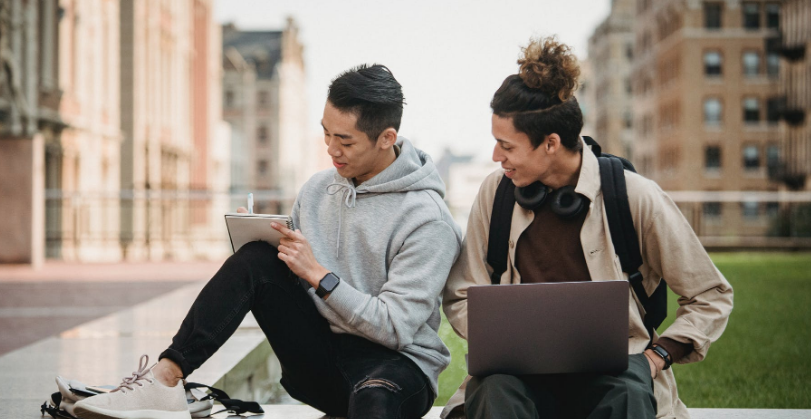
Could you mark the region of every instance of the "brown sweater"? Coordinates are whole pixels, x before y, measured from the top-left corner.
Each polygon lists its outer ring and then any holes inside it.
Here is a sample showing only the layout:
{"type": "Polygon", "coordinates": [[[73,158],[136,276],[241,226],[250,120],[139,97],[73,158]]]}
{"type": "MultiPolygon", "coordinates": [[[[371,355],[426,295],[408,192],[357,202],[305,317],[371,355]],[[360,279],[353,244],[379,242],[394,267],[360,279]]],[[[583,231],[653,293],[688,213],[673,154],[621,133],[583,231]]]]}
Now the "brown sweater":
{"type": "MultiPolygon", "coordinates": [[[[535,216],[531,224],[524,231],[519,238],[515,252],[516,256],[516,267],[523,283],[591,281],[591,277],[586,262],[580,238],[580,234],[586,215],[585,211],[571,219],[563,219],[552,212],[549,205],[547,204],[535,212],[535,216]]],[[[656,342],[669,352],[674,362],[680,359],[692,351],[692,346],[666,338],[661,338],[656,342]]]]}
{"type": "Polygon", "coordinates": [[[586,215],[585,211],[571,219],[564,219],[553,213],[548,202],[535,212],[535,216],[531,224],[524,231],[519,238],[515,252],[516,256],[516,267],[523,283],[591,281],[580,239],[580,234],[586,215]]]}

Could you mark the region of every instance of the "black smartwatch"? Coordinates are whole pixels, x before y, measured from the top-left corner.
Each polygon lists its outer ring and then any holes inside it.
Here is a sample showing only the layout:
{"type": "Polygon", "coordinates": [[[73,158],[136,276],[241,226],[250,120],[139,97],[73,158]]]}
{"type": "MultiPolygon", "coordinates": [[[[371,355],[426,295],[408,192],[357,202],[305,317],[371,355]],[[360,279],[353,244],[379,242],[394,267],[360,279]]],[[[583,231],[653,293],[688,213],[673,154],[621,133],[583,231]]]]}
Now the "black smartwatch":
{"type": "Polygon", "coordinates": [[[319,297],[323,299],[333,291],[340,283],[340,278],[336,275],[330,272],[325,275],[320,281],[318,286],[316,289],[316,293],[319,297]]]}
{"type": "Polygon", "coordinates": [[[654,353],[660,357],[665,361],[665,366],[662,370],[668,370],[671,366],[673,361],[671,356],[668,351],[659,345],[653,345],[651,348],[654,353]]]}

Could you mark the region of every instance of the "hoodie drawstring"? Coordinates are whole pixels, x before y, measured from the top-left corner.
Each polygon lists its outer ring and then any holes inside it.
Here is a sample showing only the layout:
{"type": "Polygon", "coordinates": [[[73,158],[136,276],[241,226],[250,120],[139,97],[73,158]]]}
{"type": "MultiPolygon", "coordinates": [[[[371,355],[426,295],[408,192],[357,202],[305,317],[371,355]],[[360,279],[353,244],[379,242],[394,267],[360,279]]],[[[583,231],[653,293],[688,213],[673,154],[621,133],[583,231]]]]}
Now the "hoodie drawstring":
{"type": "Polygon", "coordinates": [[[340,250],[340,242],[342,227],[343,211],[344,205],[348,208],[354,208],[356,204],[357,190],[353,187],[345,183],[335,182],[327,185],[327,193],[330,195],[334,195],[343,192],[343,199],[344,203],[340,207],[338,230],[336,245],[336,259],[338,258],[340,250]]]}

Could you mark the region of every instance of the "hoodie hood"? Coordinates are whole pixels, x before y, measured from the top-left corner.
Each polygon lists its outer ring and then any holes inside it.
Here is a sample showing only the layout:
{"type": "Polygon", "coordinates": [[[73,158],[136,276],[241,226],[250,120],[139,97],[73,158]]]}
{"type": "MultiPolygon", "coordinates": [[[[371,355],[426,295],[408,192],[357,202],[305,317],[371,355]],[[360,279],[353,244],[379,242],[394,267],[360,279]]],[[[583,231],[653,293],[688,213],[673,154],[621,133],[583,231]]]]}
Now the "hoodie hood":
{"type": "Polygon", "coordinates": [[[402,137],[398,137],[396,144],[400,150],[400,154],[391,165],[375,176],[359,186],[355,187],[351,179],[343,178],[334,170],[334,183],[347,186],[355,190],[357,194],[370,193],[379,193],[402,192],[424,190],[430,190],[436,192],[443,199],[445,195],[445,189],[444,184],[430,156],[421,150],[415,148],[410,141],[402,137]]]}
{"type": "Polygon", "coordinates": [[[445,195],[444,183],[434,165],[430,156],[421,150],[415,148],[410,141],[402,137],[398,137],[398,141],[394,144],[400,149],[399,154],[393,163],[374,177],[356,187],[351,179],[344,178],[334,169],[334,181],[325,187],[327,194],[332,195],[341,194],[342,198],[338,218],[336,245],[336,257],[340,255],[341,241],[341,234],[344,215],[344,208],[352,208],[356,206],[357,196],[363,194],[372,194],[420,191],[434,191],[442,200],[445,195]]]}

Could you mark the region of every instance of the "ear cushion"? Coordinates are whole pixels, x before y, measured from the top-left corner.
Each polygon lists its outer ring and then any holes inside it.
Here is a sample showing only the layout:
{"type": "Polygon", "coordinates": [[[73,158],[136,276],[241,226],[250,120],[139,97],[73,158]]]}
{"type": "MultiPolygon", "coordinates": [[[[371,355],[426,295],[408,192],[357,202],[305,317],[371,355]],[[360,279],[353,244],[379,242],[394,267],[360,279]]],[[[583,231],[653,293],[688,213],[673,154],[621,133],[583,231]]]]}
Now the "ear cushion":
{"type": "Polygon", "coordinates": [[[582,212],[586,206],[587,199],[582,195],[575,192],[575,188],[572,186],[564,186],[553,193],[551,204],[551,210],[560,217],[566,219],[573,218],[582,212]]]}
{"type": "Polygon", "coordinates": [[[514,194],[516,202],[525,209],[534,211],[540,208],[545,201],[548,195],[548,188],[542,183],[536,181],[530,185],[514,189],[514,194]]]}

